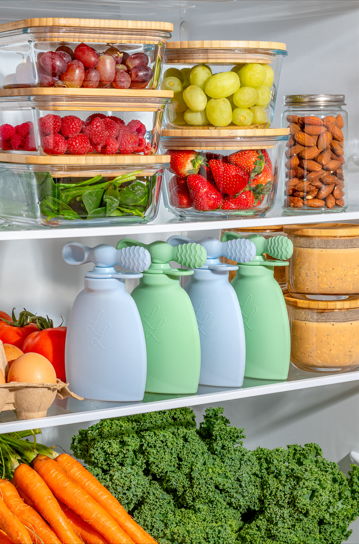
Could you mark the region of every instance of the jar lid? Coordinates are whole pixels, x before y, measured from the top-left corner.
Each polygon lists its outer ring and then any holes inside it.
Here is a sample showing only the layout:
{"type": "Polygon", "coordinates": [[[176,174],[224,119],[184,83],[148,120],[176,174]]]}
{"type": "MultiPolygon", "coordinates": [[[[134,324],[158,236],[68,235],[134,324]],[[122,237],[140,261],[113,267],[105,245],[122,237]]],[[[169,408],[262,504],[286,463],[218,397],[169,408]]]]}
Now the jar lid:
{"type": "Polygon", "coordinates": [[[0,33],[28,28],[45,27],[84,28],[89,30],[91,29],[114,30],[128,30],[132,29],[137,30],[157,30],[171,32],[173,31],[173,24],[165,22],[146,21],[117,20],[70,18],[31,18],[3,24],[0,25],[0,33]]]}
{"type": "Polygon", "coordinates": [[[252,41],[213,41],[208,40],[204,41],[177,41],[167,42],[166,49],[237,49],[264,49],[271,50],[286,51],[286,44],[278,42],[252,41]]]}
{"type": "Polygon", "coordinates": [[[315,295],[302,295],[289,293],[287,290],[283,292],[286,304],[303,309],[324,310],[346,310],[359,308],[359,295],[349,295],[334,299],[334,297],[326,297],[330,300],[324,300],[314,299],[315,295]]]}
{"type": "Polygon", "coordinates": [[[97,97],[120,98],[126,98],[130,97],[135,98],[173,98],[175,92],[166,90],[138,89],[109,89],[87,88],[48,87],[28,87],[24,88],[0,88],[0,98],[27,97],[39,96],[54,97],[62,97],[93,98],[97,97]]]}
{"type": "Polygon", "coordinates": [[[0,153],[0,163],[39,165],[68,166],[122,166],[139,165],[148,166],[170,164],[170,155],[152,155],[148,156],[132,154],[133,155],[123,155],[119,154],[115,155],[94,154],[82,155],[33,155],[9,153],[0,153]]]}
{"type": "Polygon", "coordinates": [[[318,94],[310,94],[306,95],[285,95],[283,106],[318,106],[345,105],[345,95],[318,94]]]}
{"type": "Polygon", "coordinates": [[[316,224],[296,225],[288,225],[284,226],[283,231],[288,234],[297,236],[318,237],[354,237],[359,236],[359,224],[341,223],[314,223],[316,224]]]}

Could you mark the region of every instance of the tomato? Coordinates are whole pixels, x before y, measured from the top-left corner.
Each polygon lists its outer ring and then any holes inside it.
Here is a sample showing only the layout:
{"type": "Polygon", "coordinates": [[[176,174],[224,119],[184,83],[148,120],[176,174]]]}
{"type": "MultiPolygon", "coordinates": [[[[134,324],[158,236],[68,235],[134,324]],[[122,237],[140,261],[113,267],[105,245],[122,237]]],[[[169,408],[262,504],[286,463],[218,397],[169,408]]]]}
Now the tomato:
{"type": "Polygon", "coordinates": [[[10,315],[3,311],[0,311],[0,320],[3,319],[4,319],[8,321],[12,321],[12,319],[10,315]]]}
{"type": "Polygon", "coordinates": [[[10,325],[5,322],[0,322],[0,340],[4,343],[11,344],[21,349],[24,341],[28,335],[39,329],[35,323],[31,323],[24,326],[23,327],[10,325]]]}
{"type": "Polygon", "coordinates": [[[34,352],[42,355],[48,359],[53,365],[58,379],[66,383],[65,364],[65,344],[67,328],[65,327],[48,328],[43,330],[38,330],[36,325],[36,331],[28,335],[21,348],[24,353],[34,352]]]}

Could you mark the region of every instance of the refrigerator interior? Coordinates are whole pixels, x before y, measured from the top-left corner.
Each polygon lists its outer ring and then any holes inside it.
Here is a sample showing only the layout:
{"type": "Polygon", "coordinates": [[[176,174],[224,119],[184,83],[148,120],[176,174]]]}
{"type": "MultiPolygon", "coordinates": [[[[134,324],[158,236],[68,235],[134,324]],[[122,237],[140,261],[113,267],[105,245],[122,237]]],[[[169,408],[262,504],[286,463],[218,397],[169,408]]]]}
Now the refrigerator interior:
{"type": "MultiPolygon", "coordinates": [[[[289,94],[312,93],[345,94],[349,120],[349,201],[359,220],[359,63],[359,2],[355,0],[227,0],[210,1],[190,0],[61,0],[17,0],[12,3],[0,0],[0,23],[34,17],[60,16],[90,18],[154,20],[169,21],[174,24],[173,40],[223,39],[280,41],[287,44],[288,57],[284,59],[273,126],[280,127],[283,95],[289,94]]],[[[349,451],[359,451],[359,395],[358,382],[347,383],[229,401],[224,404],[225,414],[235,426],[245,427],[247,438],[245,445],[250,449],[260,446],[273,448],[293,443],[319,442],[326,458],[338,463],[345,472],[349,466],[349,451]]],[[[63,239],[15,240],[1,241],[0,282],[1,308],[8,311],[15,307],[19,311],[24,307],[41,315],[50,315],[58,326],[62,316],[66,325],[73,301],[83,285],[84,274],[92,266],[70,267],[61,258],[61,247],[72,238],[63,239]]],[[[80,428],[86,428],[90,423],[44,428],[42,440],[49,445],[55,444],[69,452],[71,436],[80,428]]],[[[75,238],[90,247],[102,243],[116,245],[120,235],[75,238]]],[[[146,243],[166,238],[176,232],[148,234],[144,225],[143,233],[132,236],[146,243]]],[[[198,240],[204,236],[219,236],[219,230],[187,233],[184,226],[183,234],[198,240]]],[[[173,217],[162,206],[155,223],[164,223],[173,217]]],[[[352,527],[351,544],[359,544],[359,520],[352,527]]],[[[276,212],[280,218],[281,188],[278,189],[276,212]]],[[[199,419],[206,406],[199,406],[194,409],[199,419]]],[[[130,292],[137,283],[133,279],[127,286],[130,292]]]]}

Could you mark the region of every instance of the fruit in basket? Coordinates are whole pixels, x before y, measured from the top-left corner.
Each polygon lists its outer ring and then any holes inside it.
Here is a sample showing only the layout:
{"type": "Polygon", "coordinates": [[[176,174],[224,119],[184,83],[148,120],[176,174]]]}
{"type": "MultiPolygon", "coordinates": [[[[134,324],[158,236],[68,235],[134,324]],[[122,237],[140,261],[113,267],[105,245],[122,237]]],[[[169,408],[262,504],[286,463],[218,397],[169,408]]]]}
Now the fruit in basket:
{"type": "Polygon", "coordinates": [[[191,68],[188,68],[186,67],[181,69],[182,78],[181,80],[184,88],[190,85],[190,76],[191,68]]]}
{"type": "Polygon", "coordinates": [[[67,65],[64,59],[57,53],[52,51],[48,51],[42,55],[39,62],[44,69],[49,75],[54,76],[58,76],[64,73],[66,70],[67,65]]]}
{"type": "Polygon", "coordinates": [[[266,160],[262,150],[242,150],[244,151],[239,151],[232,154],[228,157],[228,161],[244,170],[248,174],[252,177],[261,173],[263,170],[266,160]]]}
{"type": "Polygon", "coordinates": [[[120,65],[122,62],[123,57],[123,53],[120,50],[113,46],[112,46],[106,50],[104,54],[112,56],[114,58],[115,62],[116,65],[120,65]]]}
{"type": "Polygon", "coordinates": [[[115,61],[113,57],[109,55],[100,55],[98,63],[96,68],[99,72],[100,76],[100,81],[106,85],[112,83],[115,77],[116,70],[115,69],[115,61]]]}
{"type": "Polygon", "coordinates": [[[274,75],[275,75],[273,70],[269,65],[265,64],[262,65],[266,72],[266,78],[262,84],[271,89],[272,86],[274,82],[274,75]]]}
{"type": "Polygon", "coordinates": [[[139,142],[139,136],[136,134],[127,130],[123,130],[120,134],[118,139],[119,145],[119,152],[122,154],[130,154],[134,153],[138,146],[139,142]]]}
{"type": "Polygon", "coordinates": [[[87,70],[86,70],[83,82],[82,87],[87,88],[97,88],[99,84],[100,79],[100,75],[97,69],[89,69],[87,70]]]}
{"type": "Polygon", "coordinates": [[[183,98],[189,109],[198,112],[202,111],[206,108],[207,102],[207,98],[205,93],[200,87],[193,85],[189,85],[183,92],[183,98]]]}
{"type": "Polygon", "coordinates": [[[41,143],[44,153],[51,155],[59,155],[64,154],[67,150],[67,143],[65,139],[62,135],[58,134],[52,134],[42,138],[41,143]]]}
{"type": "Polygon", "coordinates": [[[183,92],[177,92],[179,93],[175,93],[173,99],[172,97],[171,103],[167,107],[173,111],[173,112],[184,113],[188,108],[186,103],[183,98],[183,92]]]}
{"type": "Polygon", "coordinates": [[[46,116],[42,117],[38,120],[38,127],[41,133],[47,134],[51,134],[58,133],[61,129],[62,124],[62,120],[60,116],[52,114],[47,114],[46,116]]]}
{"type": "Polygon", "coordinates": [[[213,159],[209,161],[209,166],[213,175],[214,180],[217,187],[221,192],[232,196],[237,194],[245,188],[249,181],[249,174],[242,169],[232,164],[226,163],[213,159]]]}
{"type": "Polygon", "coordinates": [[[267,72],[265,68],[260,64],[248,63],[239,70],[238,74],[240,81],[241,86],[252,87],[256,88],[264,84],[267,77],[267,72]]]}
{"type": "Polygon", "coordinates": [[[68,64],[72,59],[71,54],[70,56],[67,52],[61,51],[59,51],[55,54],[57,54],[68,64]]]}
{"type": "Polygon", "coordinates": [[[255,106],[249,109],[253,112],[253,124],[262,124],[267,122],[268,118],[266,110],[263,107],[259,106],[255,106]]]}
{"type": "Polygon", "coordinates": [[[8,124],[4,124],[0,126],[0,142],[8,140],[11,140],[11,138],[15,133],[15,129],[12,125],[8,124]]]}
{"type": "Polygon", "coordinates": [[[39,80],[42,86],[46,87],[50,87],[54,86],[55,82],[58,81],[58,77],[54,77],[49,75],[43,67],[39,64],[38,66],[37,64],[37,69],[39,80]]]}
{"type": "Polygon", "coordinates": [[[88,138],[85,134],[79,134],[67,140],[68,151],[70,154],[79,155],[83,155],[89,152],[90,146],[90,142],[88,138]]]}
{"type": "Polygon", "coordinates": [[[190,196],[193,200],[193,204],[196,210],[203,211],[207,211],[219,209],[223,202],[223,198],[221,194],[213,184],[212,184],[202,176],[197,174],[192,174],[187,177],[187,185],[190,196]]]}
{"type": "Polygon", "coordinates": [[[120,128],[119,124],[115,121],[108,118],[104,118],[102,122],[103,122],[107,136],[113,138],[117,138],[118,134],[119,134],[120,128]]]}
{"type": "Polygon", "coordinates": [[[84,126],[82,127],[82,131],[94,145],[103,144],[106,137],[106,131],[105,126],[103,120],[99,117],[94,117],[89,123],[85,122],[84,126]]]}
{"type": "Polygon", "coordinates": [[[125,71],[120,71],[116,70],[115,75],[115,77],[112,83],[113,87],[117,89],[126,89],[130,88],[131,84],[131,78],[129,74],[125,71]]]}
{"type": "Polygon", "coordinates": [[[153,72],[151,68],[147,66],[135,66],[130,72],[129,74],[131,78],[131,88],[145,88],[150,81],[153,77],[153,72]]]}
{"type": "MultiPolygon", "coordinates": [[[[146,134],[146,128],[144,124],[141,121],[137,120],[131,120],[127,125],[127,130],[131,131],[143,136],[146,134]]],[[[106,126],[106,121],[105,124],[106,126]]]]}
{"type": "Polygon", "coordinates": [[[189,80],[191,85],[195,85],[199,86],[202,90],[204,90],[207,80],[212,76],[212,72],[210,68],[208,66],[202,65],[195,65],[190,72],[189,80]]]}
{"type": "Polygon", "coordinates": [[[183,88],[181,80],[176,77],[172,76],[164,79],[161,85],[161,89],[164,90],[170,90],[176,93],[183,91],[183,88]]]}
{"type": "Polygon", "coordinates": [[[191,150],[187,150],[183,151],[167,151],[170,156],[170,168],[171,172],[181,177],[185,177],[191,174],[196,174],[199,170],[201,165],[205,163],[205,159],[195,151],[191,150]]]}
{"type": "Polygon", "coordinates": [[[250,186],[253,187],[257,187],[261,185],[261,190],[268,190],[270,187],[272,183],[273,179],[273,174],[272,170],[271,165],[267,164],[265,164],[261,173],[257,174],[253,178],[251,174],[250,186]]]}
{"type": "Polygon", "coordinates": [[[193,203],[187,186],[186,178],[182,178],[178,176],[173,176],[169,182],[168,188],[169,192],[169,199],[171,205],[177,208],[191,208],[193,203]]]}
{"type": "Polygon", "coordinates": [[[163,79],[165,79],[169,77],[175,77],[179,79],[182,83],[184,77],[183,74],[180,69],[174,68],[169,68],[164,72],[163,76],[163,79]]]}
{"type": "Polygon", "coordinates": [[[255,207],[255,198],[252,191],[248,190],[241,193],[235,197],[225,197],[224,202],[223,200],[222,210],[232,210],[249,209],[255,207]]]}
{"type": "Polygon", "coordinates": [[[82,123],[81,119],[76,116],[72,115],[68,115],[70,116],[63,116],[62,121],[61,132],[64,137],[67,138],[75,136],[80,133],[82,127],[82,123]]]}
{"type": "Polygon", "coordinates": [[[257,89],[250,87],[240,87],[233,96],[233,101],[236,107],[246,109],[252,107],[257,104],[259,98],[259,94],[257,89]]]}
{"type": "Polygon", "coordinates": [[[129,70],[131,70],[136,67],[139,66],[147,66],[149,61],[148,56],[144,53],[136,53],[131,55],[126,59],[125,64],[129,70]]]}
{"type": "Polygon", "coordinates": [[[94,68],[98,65],[99,61],[99,56],[97,52],[91,47],[84,43],[80,43],[74,50],[74,55],[75,59],[81,62],[85,68],[89,68],[90,69],[94,68]]]}
{"type": "Polygon", "coordinates": [[[15,126],[15,132],[19,134],[23,137],[26,138],[30,132],[33,132],[33,123],[31,122],[26,122],[19,125],[15,126]]]}
{"type": "Polygon", "coordinates": [[[85,76],[85,69],[82,63],[77,60],[73,60],[67,64],[67,68],[65,72],[60,76],[61,81],[67,86],[65,87],[74,88],[79,88],[82,86],[85,76]]]}
{"type": "Polygon", "coordinates": [[[208,119],[206,113],[206,111],[204,110],[200,112],[195,112],[190,109],[187,109],[184,114],[184,119],[189,125],[198,126],[204,126],[209,124],[208,119]]]}
{"type": "Polygon", "coordinates": [[[271,100],[271,89],[264,85],[261,85],[257,90],[259,96],[256,105],[264,108],[268,108],[267,107],[271,100]]]}
{"type": "Polygon", "coordinates": [[[232,120],[235,125],[240,126],[249,126],[253,123],[253,119],[254,115],[253,114],[249,109],[235,108],[232,112],[232,120]]]}
{"type": "Polygon", "coordinates": [[[204,90],[207,95],[212,98],[216,99],[225,98],[235,93],[239,89],[241,84],[238,75],[234,72],[222,72],[212,76],[206,81],[204,90]]]}
{"type": "Polygon", "coordinates": [[[107,137],[102,147],[101,152],[102,153],[111,155],[116,154],[119,148],[119,143],[117,139],[113,137],[107,137]]]}
{"type": "Polygon", "coordinates": [[[231,123],[232,119],[232,108],[229,100],[225,98],[219,99],[209,99],[206,109],[207,118],[212,125],[220,127],[221,126],[227,126],[231,123]]]}
{"type": "Polygon", "coordinates": [[[25,148],[25,139],[19,134],[15,133],[11,138],[11,143],[12,149],[17,150],[24,150],[25,148]]]}
{"type": "Polygon", "coordinates": [[[56,52],[60,52],[61,51],[67,53],[71,58],[71,60],[75,60],[73,59],[75,58],[73,50],[69,47],[65,45],[60,45],[56,50],[56,52]]]}

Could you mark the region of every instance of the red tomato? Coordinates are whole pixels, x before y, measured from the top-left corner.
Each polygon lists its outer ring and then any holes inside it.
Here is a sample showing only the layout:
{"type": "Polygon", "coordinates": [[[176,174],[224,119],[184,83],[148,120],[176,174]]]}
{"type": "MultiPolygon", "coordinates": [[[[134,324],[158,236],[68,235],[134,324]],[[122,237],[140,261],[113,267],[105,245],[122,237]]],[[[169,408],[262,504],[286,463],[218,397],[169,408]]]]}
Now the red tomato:
{"type": "Polygon", "coordinates": [[[27,336],[34,332],[38,330],[37,324],[33,323],[28,324],[23,327],[19,327],[11,325],[5,322],[0,322],[0,340],[4,343],[11,344],[21,349],[24,341],[27,336]]]}
{"type": "Polygon", "coordinates": [[[3,311],[0,311],[0,318],[4,319],[8,321],[12,321],[12,319],[10,315],[3,311]]]}
{"type": "Polygon", "coordinates": [[[42,330],[38,330],[36,326],[36,332],[32,332],[25,340],[21,349],[25,353],[34,352],[42,355],[48,359],[53,364],[57,378],[66,383],[65,364],[65,344],[67,328],[63,327],[50,328],[42,330]]]}

